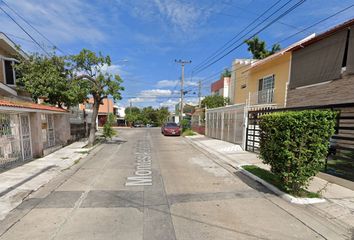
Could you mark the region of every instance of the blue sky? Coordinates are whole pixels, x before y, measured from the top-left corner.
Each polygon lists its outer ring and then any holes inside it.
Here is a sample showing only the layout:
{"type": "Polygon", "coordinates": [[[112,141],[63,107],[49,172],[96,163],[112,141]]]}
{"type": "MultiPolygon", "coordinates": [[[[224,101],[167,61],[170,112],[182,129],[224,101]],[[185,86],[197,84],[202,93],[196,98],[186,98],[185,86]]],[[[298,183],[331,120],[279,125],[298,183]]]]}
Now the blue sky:
{"type": "MultiPolygon", "coordinates": [[[[126,89],[123,94],[123,99],[117,103],[125,107],[131,100],[135,106],[173,106],[178,100],[178,83],[180,76],[180,66],[175,63],[175,59],[192,60],[192,64],[186,65],[186,84],[189,91],[186,98],[189,103],[197,102],[197,80],[203,80],[202,95],[208,95],[210,91],[210,84],[224,68],[230,67],[233,59],[238,58],[251,58],[245,45],[240,46],[237,50],[205,70],[192,75],[191,71],[206,58],[234,36],[277,0],[198,0],[194,1],[178,0],[103,0],[99,1],[73,0],[11,0],[7,0],[7,3],[37,28],[48,38],[67,54],[76,54],[84,47],[96,51],[100,51],[111,56],[113,64],[108,70],[121,75],[126,89]]],[[[307,0],[304,4],[259,34],[260,38],[265,39],[269,46],[314,23],[348,6],[353,4],[353,0],[307,0]]],[[[26,34],[1,12],[0,17],[1,30],[28,52],[41,52],[40,48],[33,43],[26,34]]],[[[314,32],[318,33],[344,21],[354,17],[354,7],[307,31],[281,43],[282,48],[314,32]]],[[[6,10],[42,44],[50,50],[50,44],[18,18],[5,5],[0,5],[6,10]]],[[[283,0],[278,6],[288,1],[283,0]]],[[[293,0],[292,4],[298,2],[293,0]]]]}

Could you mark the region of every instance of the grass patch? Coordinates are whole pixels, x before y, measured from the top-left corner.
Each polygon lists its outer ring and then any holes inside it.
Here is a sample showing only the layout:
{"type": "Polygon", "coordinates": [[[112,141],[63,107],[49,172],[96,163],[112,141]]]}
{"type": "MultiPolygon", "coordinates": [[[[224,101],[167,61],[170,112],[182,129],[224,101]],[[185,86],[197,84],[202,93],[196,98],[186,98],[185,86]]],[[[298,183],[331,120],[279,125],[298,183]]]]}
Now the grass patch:
{"type": "Polygon", "coordinates": [[[90,152],[87,150],[83,151],[77,151],[74,153],[87,154],[90,152]]]}
{"type": "Polygon", "coordinates": [[[73,165],[75,165],[79,163],[81,159],[80,157],[79,159],[75,160],[73,165]]]}
{"type": "MultiPolygon", "coordinates": [[[[285,190],[280,180],[276,175],[269,171],[254,165],[244,165],[246,166],[242,166],[242,168],[256,176],[273,185],[282,191],[287,193],[293,195],[285,190]]],[[[321,196],[320,192],[310,192],[306,190],[302,190],[299,194],[294,197],[316,198],[320,198],[321,196]]]]}
{"type": "Polygon", "coordinates": [[[197,134],[190,129],[186,129],[183,133],[182,135],[185,136],[193,136],[197,134]]]}

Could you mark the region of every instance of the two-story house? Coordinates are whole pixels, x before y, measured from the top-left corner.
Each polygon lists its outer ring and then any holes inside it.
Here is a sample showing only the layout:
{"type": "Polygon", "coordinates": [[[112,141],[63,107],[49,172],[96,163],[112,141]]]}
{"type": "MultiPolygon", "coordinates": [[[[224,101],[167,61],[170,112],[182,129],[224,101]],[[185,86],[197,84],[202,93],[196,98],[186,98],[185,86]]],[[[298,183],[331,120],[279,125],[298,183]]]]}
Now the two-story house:
{"type": "Polygon", "coordinates": [[[63,109],[51,106],[43,105],[32,102],[29,95],[19,86],[16,77],[17,74],[13,66],[18,62],[15,56],[21,55],[26,58],[26,54],[21,50],[4,34],[0,32],[0,128],[0,167],[4,167],[11,164],[47,154],[55,149],[60,145],[66,144],[70,138],[70,128],[68,112],[63,109]]]}
{"type": "Polygon", "coordinates": [[[234,65],[236,78],[235,87],[234,103],[237,104],[245,103],[250,106],[265,105],[277,107],[282,107],[286,106],[286,97],[289,80],[291,65],[291,49],[295,46],[299,46],[304,42],[314,37],[314,34],[266,58],[259,60],[235,60],[234,65]]]}

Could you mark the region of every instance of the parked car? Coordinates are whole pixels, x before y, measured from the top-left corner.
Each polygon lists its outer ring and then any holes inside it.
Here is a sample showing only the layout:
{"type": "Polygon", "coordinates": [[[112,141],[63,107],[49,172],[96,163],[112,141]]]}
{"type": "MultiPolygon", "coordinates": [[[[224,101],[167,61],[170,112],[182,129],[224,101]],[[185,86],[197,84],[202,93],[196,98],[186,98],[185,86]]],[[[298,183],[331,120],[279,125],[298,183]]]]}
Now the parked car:
{"type": "Polygon", "coordinates": [[[161,128],[161,133],[165,136],[169,135],[173,136],[171,135],[180,136],[181,134],[181,129],[176,123],[170,122],[169,123],[165,123],[161,128]]]}

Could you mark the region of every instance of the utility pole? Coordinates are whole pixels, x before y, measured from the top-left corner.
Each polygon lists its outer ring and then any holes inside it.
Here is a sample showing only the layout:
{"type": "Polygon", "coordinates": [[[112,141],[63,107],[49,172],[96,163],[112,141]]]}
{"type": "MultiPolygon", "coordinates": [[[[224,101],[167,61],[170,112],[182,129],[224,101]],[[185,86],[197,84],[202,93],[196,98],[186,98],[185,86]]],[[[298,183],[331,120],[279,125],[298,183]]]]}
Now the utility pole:
{"type": "Polygon", "coordinates": [[[193,61],[188,60],[190,61],[182,60],[175,60],[176,63],[181,64],[182,69],[181,78],[181,94],[180,111],[179,118],[180,124],[183,118],[183,105],[184,89],[183,91],[184,85],[184,68],[185,64],[189,64],[193,61]]]}
{"type": "Polygon", "coordinates": [[[198,94],[199,104],[199,108],[201,108],[201,80],[199,80],[198,85],[198,94]]]}

